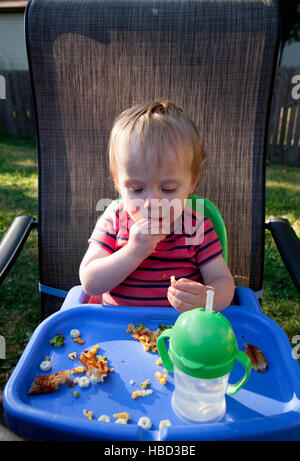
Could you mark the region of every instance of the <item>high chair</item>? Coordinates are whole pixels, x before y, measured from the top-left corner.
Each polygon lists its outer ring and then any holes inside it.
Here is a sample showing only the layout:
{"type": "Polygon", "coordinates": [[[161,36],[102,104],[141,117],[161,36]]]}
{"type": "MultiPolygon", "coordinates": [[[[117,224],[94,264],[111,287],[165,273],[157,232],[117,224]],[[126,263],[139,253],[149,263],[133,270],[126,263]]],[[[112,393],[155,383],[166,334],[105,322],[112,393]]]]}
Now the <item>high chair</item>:
{"type": "Polygon", "coordinates": [[[17,216],[2,240],[0,247],[0,274],[3,281],[32,229],[37,232],[39,248],[40,286],[43,321],[36,330],[5,388],[4,407],[8,426],[19,435],[35,439],[134,440],[255,440],[300,439],[300,372],[289,342],[282,329],[262,313],[259,301],[262,297],[265,229],[270,230],[295,285],[300,289],[299,256],[299,241],[287,220],[276,218],[265,224],[265,174],[268,120],[279,46],[279,8],[276,0],[161,1],[143,0],[29,0],[25,17],[26,42],[36,121],[39,182],[38,219],[30,216],[17,216]],[[109,178],[107,148],[110,129],[116,116],[134,103],[167,98],[184,109],[198,126],[207,159],[195,194],[206,198],[206,211],[218,215],[218,234],[226,251],[225,256],[237,286],[233,305],[224,311],[234,330],[240,343],[252,343],[264,352],[269,368],[261,374],[254,371],[244,389],[228,402],[228,414],[219,424],[186,427],[175,419],[172,426],[158,430],[159,419],[173,419],[168,403],[172,379],[147,401],[128,401],[130,376],[136,372],[135,380],[144,380],[156,369],[153,354],[147,353],[126,332],[127,323],[142,322],[155,329],[158,323],[173,324],[178,314],[171,308],[133,308],[129,306],[88,306],[88,297],[80,287],[79,266],[95,223],[103,210],[96,206],[102,198],[117,199],[117,194],[109,178]],[[53,372],[72,366],[67,356],[75,348],[68,335],[70,328],[81,328],[86,343],[77,352],[98,342],[116,369],[102,385],[103,409],[111,414],[126,408],[132,412],[132,423],[123,426],[87,420],[81,413],[94,403],[96,417],[103,413],[95,396],[96,387],[92,388],[93,399],[89,402],[87,389],[77,401],[67,387],[53,394],[30,397],[26,393],[35,376],[40,373],[39,364],[47,354],[53,353],[53,372]],[[153,409],[153,430],[147,432],[136,424],[146,408],[153,409]],[[65,349],[50,351],[48,341],[59,331],[68,336],[65,349]]]}

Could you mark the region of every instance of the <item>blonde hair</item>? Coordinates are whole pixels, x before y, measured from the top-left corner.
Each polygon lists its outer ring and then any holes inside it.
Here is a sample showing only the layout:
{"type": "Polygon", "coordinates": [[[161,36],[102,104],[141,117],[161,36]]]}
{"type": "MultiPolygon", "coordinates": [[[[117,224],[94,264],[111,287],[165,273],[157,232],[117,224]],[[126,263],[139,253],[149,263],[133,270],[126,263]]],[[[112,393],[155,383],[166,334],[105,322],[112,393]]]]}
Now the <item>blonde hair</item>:
{"type": "Polygon", "coordinates": [[[177,156],[178,160],[184,160],[185,155],[192,155],[192,160],[191,171],[193,180],[197,180],[205,160],[205,155],[200,140],[197,128],[182,110],[170,101],[157,101],[145,104],[137,104],[122,112],[115,120],[111,131],[108,148],[109,154],[109,165],[111,177],[115,184],[116,189],[118,189],[117,181],[118,171],[118,153],[120,146],[133,161],[137,153],[143,156],[145,163],[156,161],[158,166],[161,164],[162,158],[167,149],[172,147],[177,156]]]}

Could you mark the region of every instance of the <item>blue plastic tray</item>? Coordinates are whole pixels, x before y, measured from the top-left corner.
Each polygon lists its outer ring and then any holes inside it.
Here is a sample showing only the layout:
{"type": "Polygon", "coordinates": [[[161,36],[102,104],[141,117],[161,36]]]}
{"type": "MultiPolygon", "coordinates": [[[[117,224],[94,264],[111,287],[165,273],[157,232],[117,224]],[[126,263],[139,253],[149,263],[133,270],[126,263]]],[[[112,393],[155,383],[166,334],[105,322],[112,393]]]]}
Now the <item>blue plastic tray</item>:
{"type": "MultiPolygon", "coordinates": [[[[49,317],[36,329],[4,390],[3,401],[7,424],[12,431],[26,438],[42,440],[300,440],[300,375],[298,363],[293,357],[289,341],[282,329],[274,322],[263,314],[245,307],[231,306],[223,312],[230,322],[236,335],[240,349],[244,351],[244,342],[254,344],[264,352],[269,367],[265,373],[251,372],[251,376],[243,389],[233,396],[227,396],[227,411],[220,423],[187,425],[176,417],[171,406],[171,398],[173,390],[173,375],[169,374],[167,386],[162,386],[154,375],[156,371],[162,371],[164,367],[156,365],[158,355],[151,352],[145,352],[141,344],[130,336],[126,331],[128,324],[141,322],[153,330],[160,324],[173,325],[178,315],[174,309],[166,308],[98,306],[85,304],[67,308],[49,317]],[[104,382],[84,389],[64,385],[55,393],[33,396],[26,395],[36,375],[50,373],[39,370],[39,364],[47,356],[51,356],[52,373],[80,365],[79,361],[72,361],[67,357],[70,352],[77,351],[78,355],[95,344],[100,344],[99,354],[108,356],[108,365],[115,370],[108,375],[104,382]],[[114,422],[113,414],[126,411],[132,416],[127,425],[99,422],[98,417],[103,414],[108,414],[114,422]],[[148,377],[151,381],[152,395],[132,400],[131,395],[148,377]],[[48,341],[59,332],[66,337],[65,345],[59,349],[52,347],[48,341]],[[75,344],[68,333],[77,327],[85,341],[84,345],[75,344]],[[138,419],[146,415],[152,420],[152,430],[146,430],[137,425],[138,419]],[[163,419],[170,419],[172,426],[159,431],[159,422],[163,419]],[[94,419],[89,421],[83,414],[84,409],[93,411],[94,419]],[[75,390],[79,391],[79,399],[72,395],[75,390]],[[130,380],[137,384],[130,384],[130,380]]],[[[238,363],[230,376],[229,383],[237,382],[244,370],[238,363]]]]}

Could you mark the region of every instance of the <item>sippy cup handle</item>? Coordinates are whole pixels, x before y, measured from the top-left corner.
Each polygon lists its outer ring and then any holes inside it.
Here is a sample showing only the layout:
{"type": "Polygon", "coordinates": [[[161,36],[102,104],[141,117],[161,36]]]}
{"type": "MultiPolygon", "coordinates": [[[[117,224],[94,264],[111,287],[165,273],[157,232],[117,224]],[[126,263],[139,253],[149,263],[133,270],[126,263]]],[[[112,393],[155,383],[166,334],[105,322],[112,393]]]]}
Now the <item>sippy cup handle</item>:
{"type": "Polygon", "coordinates": [[[227,394],[229,395],[233,395],[238,392],[241,388],[247,381],[250,375],[252,364],[250,358],[243,352],[239,350],[238,350],[235,355],[235,359],[241,363],[245,369],[246,372],[244,376],[235,384],[228,386],[227,390],[227,394]]]}
{"type": "Polygon", "coordinates": [[[173,364],[171,360],[165,344],[165,338],[170,338],[172,331],[171,327],[168,329],[164,330],[158,338],[157,341],[157,348],[161,358],[163,362],[164,367],[170,372],[174,373],[174,368],[173,364]]]}

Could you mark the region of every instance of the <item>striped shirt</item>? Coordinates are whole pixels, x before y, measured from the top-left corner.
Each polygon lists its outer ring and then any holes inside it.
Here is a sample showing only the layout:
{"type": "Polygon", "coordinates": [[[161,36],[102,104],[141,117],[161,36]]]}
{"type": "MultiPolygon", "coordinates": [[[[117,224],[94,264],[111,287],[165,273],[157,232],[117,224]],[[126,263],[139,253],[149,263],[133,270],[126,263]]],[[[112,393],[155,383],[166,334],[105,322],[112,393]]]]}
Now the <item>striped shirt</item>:
{"type": "MultiPolygon", "coordinates": [[[[153,253],[144,260],[137,269],[133,272],[120,284],[101,296],[92,296],[88,303],[98,303],[110,305],[153,306],[170,306],[167,296],[167,291],[170,284],[170,279],[173,274],[177,280],[182,277],[202,283],[201,271],[202,267],[220,256],[223,252],[221,245],[210,220],[199,215],[190,209],[185,209],[181,217],[185,219],[185,224],[178,227],[177,224],[183,220],[177,220],[174,230],[158,243],[153,253]]],[[[123,207],[122,201],[111,203],[100,217],[88,242],[97,244],[111,254],[118,250],[128,243],[130,229],[134,222],[123,207]]]]}

